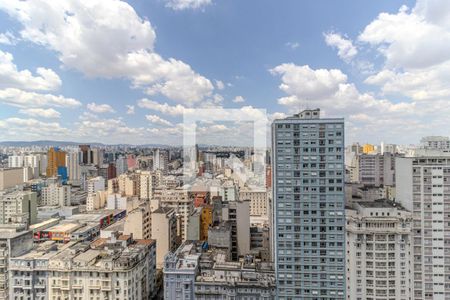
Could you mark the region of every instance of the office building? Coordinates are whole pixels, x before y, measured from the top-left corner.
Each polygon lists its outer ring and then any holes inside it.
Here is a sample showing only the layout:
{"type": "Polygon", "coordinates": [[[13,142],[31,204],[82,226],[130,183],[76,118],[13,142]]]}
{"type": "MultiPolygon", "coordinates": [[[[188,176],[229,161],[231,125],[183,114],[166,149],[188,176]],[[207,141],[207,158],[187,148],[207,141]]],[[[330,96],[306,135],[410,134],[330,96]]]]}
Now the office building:
{"type": "Polygon", "coordinates": [[[373,201],[356,202],[346,210],[347,226],[346,224],[347,296],[348,300],[388,299],[403,300],[411,299],[410,287],[412,280],[411,260],[412,256],[411,251],[412,242],[411,238],[412,228],[412,213],[404,209],[400,204],[384,199],[373,201]]]}
{"type": "Polygon", "coordinates": [[[365,185],[380,186],[384,185],[389,186],[393,186],[395,183],[395,154],[387,152],[383,154],[362,154],[357,156],[359,171],[358,170],[359,178],[359,183],[365,185]]]}
{"type": "Polygon", "coordinates": [[[345,267],[345,214],[344,203],[345,199],[344,186],[344,120],[340,118],[320,118],[320,109],[307,110],[288,118],[275,120],[272,125],[273,176],[274,256],[275,260],[278,294],[278,299],[346,299],[345,267]]]}

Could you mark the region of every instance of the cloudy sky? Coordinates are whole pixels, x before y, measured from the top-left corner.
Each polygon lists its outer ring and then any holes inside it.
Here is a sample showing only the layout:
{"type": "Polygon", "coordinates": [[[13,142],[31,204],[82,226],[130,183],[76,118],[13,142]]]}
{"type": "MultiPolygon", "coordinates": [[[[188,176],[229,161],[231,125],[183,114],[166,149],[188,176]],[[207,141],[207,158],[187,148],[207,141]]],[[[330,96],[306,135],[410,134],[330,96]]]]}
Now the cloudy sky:
{"type": "MultiPolygon", "coordinates": [[[[195,113],[195,108],[236,109],[251,117],[262,112],[253,109],[266,109],[268,120],[297,112],[302,109],[320,107],[327,117],[345,117],[347,142],[368,142],[415,143],[424,135],[449,135],[450,105],[450,0],[419,0],[415,1],[383,0],[252,1],[232,0],[139,0],[126,2],[117,0],[29,1],[0,0],[0,140],[29,140],[46,139],[116,143],[180,143],[183,131],[183,112],[195,113]]],[[[239,145],[248,135],[249,124],[228,122],[216,124],[206,122],[198,124],[198,132],[219,141],[225,136],[234,138],[239,145]]]]}

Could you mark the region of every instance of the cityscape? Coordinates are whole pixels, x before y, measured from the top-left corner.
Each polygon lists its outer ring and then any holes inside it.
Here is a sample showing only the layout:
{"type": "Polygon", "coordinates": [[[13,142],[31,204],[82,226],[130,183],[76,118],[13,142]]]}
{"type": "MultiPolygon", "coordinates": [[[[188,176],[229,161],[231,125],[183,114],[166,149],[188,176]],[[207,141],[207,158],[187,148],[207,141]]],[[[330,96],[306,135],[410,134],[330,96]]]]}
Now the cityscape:
{"type": "Polygon", "coordinates": [[[450,2],[443,0],[305,1],[133,0],[0,0],[0,300],[138,300],[142,299],[197,300],[450,300],[450,108],[449,104],[450,2]]]}

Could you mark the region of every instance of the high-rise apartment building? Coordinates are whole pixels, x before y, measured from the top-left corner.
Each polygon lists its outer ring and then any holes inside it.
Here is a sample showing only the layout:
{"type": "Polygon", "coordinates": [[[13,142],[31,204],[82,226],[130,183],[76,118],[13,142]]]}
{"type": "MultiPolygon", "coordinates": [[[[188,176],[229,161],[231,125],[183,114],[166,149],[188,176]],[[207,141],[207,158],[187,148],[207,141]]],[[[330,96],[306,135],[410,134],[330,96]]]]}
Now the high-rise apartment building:
{"type": "Polygon", "coordinates": [[[411,281],[411,247],[412,213],[404,209],[400,204],[384,199],[357,202],[347,209],[346,215],[347,221],[346,231],[347,275],[347,300],[355,300],[381,299],[404,300],[411,299],[410,285],[411,281]]]}
{"type": "Polygon", "coordinates": [[[41,194],[41,198],[40,205],[47,206],[71,206],[71,185],[63,185],[56,183],[51,183],[44,187],[42,187],[41,194]]]}
{"type": "Polygon", "coordinates": [[[387,152],[383,154],[362,154],[357,156],[358,161],[358,165],[359,183],[366,185],[378,186],[383,185],[391,186],[395,184],[395,154],[387,152]]]}
{"type": "Polygon", "coordinates": [[[81,152],[75,151],[77,152],[71,152],[67,153],[66,158],[66,164],[68,171],[68,177],[71,182],[80,182],[82,178],[81,174],[81,170],[80,161],[81,152]]]}
{"type": "Polygon", "coordinates": [[[56,147],[53,147],[48,150],[47,159],[48,160],[47,165],[46,176],[49,177],[56,177],[59,173],[60,168],[66,168],[66,152],[63,151],[56,147]]]}
{"type": "Polygon", "coordinates": [[[396,159],[396,182],[397,188],[396,195],[399,202],[409,210],[413,212],[413,241],[412,296],[414,300],[430,299],[439,300],[450,299],[450,215],[450,151],[440,150],[418,149],[407,157],[396,159]]]}
{"type": "Polygon", "coordinates": [[[14,190],[8,191],[0,192],[0,224],[25,224],[30,225],[36,223],[37,219],[37,193],[30,191],[19,191],[14,190]]]}
{"type": "Polygon", "coordinates": [[[340,118],[320,119],[320,109],[307,110],[288,118],[275,120],[272,125],[273,176],[274,210],[274,254],[276,267],[278,299],[346,299],[345,260],[345,252],[344,165],[344,120],[340,118]]]}

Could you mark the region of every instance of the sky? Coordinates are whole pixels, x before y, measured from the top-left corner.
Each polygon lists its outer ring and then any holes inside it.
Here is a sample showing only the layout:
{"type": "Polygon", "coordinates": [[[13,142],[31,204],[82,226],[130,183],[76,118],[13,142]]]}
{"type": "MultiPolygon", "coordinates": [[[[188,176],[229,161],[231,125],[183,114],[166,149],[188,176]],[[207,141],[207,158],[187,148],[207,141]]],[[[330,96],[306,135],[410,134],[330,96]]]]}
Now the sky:
{"type": "MultiPolygon", "coordinates": [[[[198,119],[196,132],[199,142],[243,145],[252,140],[254,126],[248,120],[262,118],[268,122],[296,113],[306,108],[320,108],[324,117],[344,117],[346,124],[346,142],[411,144],[428,135],[449,135],[450,93],[450,0],[423,0],[411,1],[389,0],[244,1],[239,0],[150,0],[122,1],[116,0],[32,1],[0,0],[0,140],[41,140],[45,139],[88,142],[143,144],[182,144],[186,116],[198,119]]],[[[269,126],[257,130],[271,130],[269,126]]]]}

